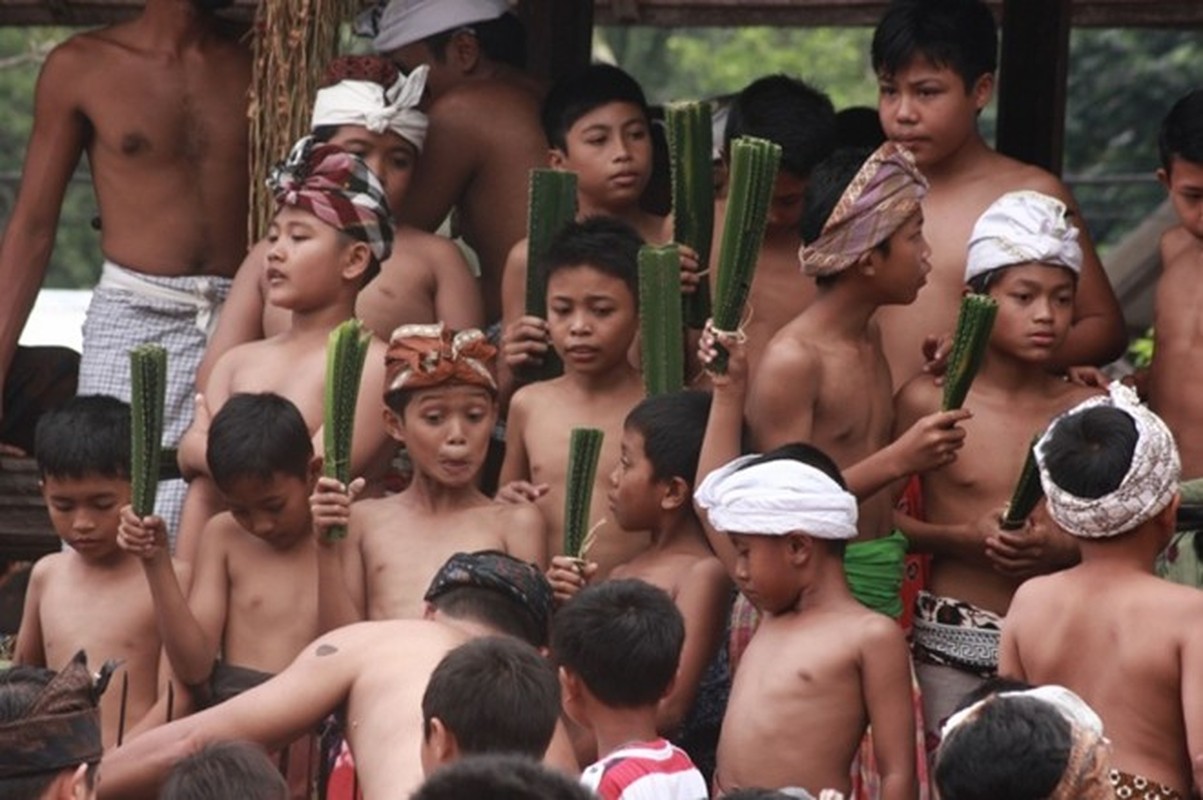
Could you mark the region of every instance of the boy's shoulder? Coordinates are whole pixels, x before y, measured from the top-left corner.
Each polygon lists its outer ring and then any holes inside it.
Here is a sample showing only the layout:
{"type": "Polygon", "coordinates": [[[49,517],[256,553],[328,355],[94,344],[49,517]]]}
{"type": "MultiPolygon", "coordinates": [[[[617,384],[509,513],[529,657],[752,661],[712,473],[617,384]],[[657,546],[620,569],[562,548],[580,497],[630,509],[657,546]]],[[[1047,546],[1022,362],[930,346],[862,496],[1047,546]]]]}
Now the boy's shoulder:
{"type": "Polygon", "coordinates": [[[936,382],[936,378],[927,373],[919,373],[904,383],[895,396],[895,404],[897,409],[914,413],[919,417],[939,410],[943,396],[943,386],[936,382]]]}
{"type": "Polygon", "coordinates": [[[564,376],[555,378],[527,383],[515,391],[510,400],[510,412],[513,413],[516,409],[523,413],[528,413],[532,408],[551,399],[564,396],[569,391],[564,376]]]}
{"type": "MultiPolygon", "coordinates": [[[[1183,225],[1176,224],[1163,232],[1159,240],[1159,248],[1162,264],[1162,275],[1172,272],[1177,272],[1179,267],[1185,269],[1193,266],[1197,261],[1185,258],[1203,250],[1203,243],[1183,225]]],[[[1192,269],[1192,279],[1195,277],[1192,269]]]]}
{"type": "Polygon", "coordinates": [[[1071,199],[1064,183],[1052,173],[1040,167],[1020,161],[990,148],[978,152],[977,156],[959,169],[945,174],[938,182],[950,187],[962,184],[981,183],[988,184],[1000,196],[1008,192],[1022,190],[1033,190],[1065,200],[1071,199]]]}

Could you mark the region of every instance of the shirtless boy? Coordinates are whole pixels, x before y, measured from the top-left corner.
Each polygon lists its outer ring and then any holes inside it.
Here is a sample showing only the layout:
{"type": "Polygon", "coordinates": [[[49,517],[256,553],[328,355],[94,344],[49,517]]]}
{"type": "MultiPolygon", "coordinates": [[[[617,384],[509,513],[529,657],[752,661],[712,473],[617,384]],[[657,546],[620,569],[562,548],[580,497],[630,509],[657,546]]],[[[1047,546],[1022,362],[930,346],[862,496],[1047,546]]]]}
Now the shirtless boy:
{"type": "MultiPolygon", "coordinates": [[[[404,79],[387,59],[372,56],[345,56],[334,59],[327,67],[322,88],[317,92],[310,130],[317,140],[338,145],[360,157],[381,183],[394,216],[404,206],[412,175],[426,142],[427,118],[418,108],[428,72],[425,66],[404,79]]],[[[426,324],[440,321],[457,330],[484,324],[479,288],[459,248],[447,239],[410,226],[394,224],[394,251],[381,265],[380,274],[366,284],[355,300],[356,317],[385,341],[400,324],[426,324]]],[[[267,302],[268,288],[264,266],[269,244],[265,238],[253,247],[236,277],[196,381],[203,392],[214,362],[231,346],[286,332],[290,323],[290,311],[267,302]]]]}
{"type": "Polygon", "coordinates": [[[437,230],[454,207],[453,228],[479,256],[486,320],[491,324],[500,319],[502,270],[511,247],[526,234],[526,198],[530,169],[545,164],[547,143],[539,126],[539,105],[545,88],[525,72],[525,31],[506,0],[392,0],[380,15],[372,32],[374,48],[408,74],[424,64],[430,66],[429,91],[430,142],[414,175],[412,198],[399,212],[400,219],[428,231],[437,230]]]}
{"type": "Polygon", "coordinates": [[[307,501],[321,463],[315,459],[306,424],[294,405],[279,395],[233,395],[215,417],[209,430],[207,456],[211,475],[229,510],[214,516],[206,526],[198,545],[191,588],[186,596],[170,569],[163,521],[155,517],[139,519],[127,505],[123,511],[118,543],[126,550],[142,559],[167,653],[175,673],[202,706],[219,703],[283,670],[318,633],[317,558],[307,501]]]}
{"type": "Polygon", "coordinates": [[[896,618],[902,613],[900,593],[906,538],[892,528],[893,496],[885,488],[900,478],[951,461],[965,434],[956,424],[970,415],[965,411],[935,413],[920,419],[891,443],[894,416],[890,365],[886,361],[875,315],[881,307],[912,302],[926,280],[928,248],[922,233],[923,217],[919,205],[926,184],[906,150],[888,142],[865,159],[865,151],[840,149],[813,171],[807,189],[802,235],[808,244],[801,254],[805,271],[816,278],[818,290],[813,303],[773,337],[748,390],[746,413],[755,446],[762,451],[798,440],[823,448],[845,472],[851,492],[861,500],[858,541],[849,546],[845,563],[854,595],[868,606],[896,618]]]}
{"type": "MultiPolygon", "coordinates": [[[[645,394],[641,376],[627,358],[638,328],[637,254],[642,242],[637,232],[621,220],[600,216],[569,224],[553,242],[546,256],[548,327],[553,346],[564,362],[564,374],[555,379],[529,384],[514,394],[508,413],[506,454],[501,473],[499,499],[517,502],[534,499],[546,523],[548,554],[563,554],[563,522],[570,436],[572,427],[600,428],[604,435],[599,464],[613,464],[619,461],[623,419],[645,394]]],[[[608,478],[604,469],[598,469],[588,520],[601,524],[588,558],[598,564],[597,579],[602,581],[614,567],[629,560],[648,545],[647,534],[619,530],[607,516],[606,499],[608,478]]]]}
{"type": "MultiPolygon", "coordinates": [[[[782,157],[773,192],[766,229],[747,301],[752,311],[744,330],[749,342],[748,350],[749,368],[754,372],[772,335],[807,307],[815,295],[814,279],[799,270],[798,251],[802,247],[801,224],[805,186],[812,169],[830,154],[836,143],[836,119],[833,105],[827,95],[798,80],[781,74],[757,79],[733,98],[724,135],[724,159],[729,161],[731,140],[740,136],[755,136],[775,142],[782,147],[782,157]]],[[[721,229],[722,209],[715,210],[721,229]]],[[[716,229],[715,242],[721,241],[721,231],[716,229]]],[[[712,282],[717,273],[710,271],[712,282]]]]}
{"type": "MultiPolygon", "coordinates": [[[[918,798],[909,657],[902,631],[891,619],[866,608],[850,593],[842,561],[844,545],[857,535],[857,500],[847,490],[837,467],[827,456],[810,445],[790,444],[763,455],[741,457],[708,474],[699,487],[694,499],[712,531],[729,536],[736,555],[734,573],[741,590],[765,615],[736,672],[718,749],[714,789],[719,794],[754,786],[773,788],[801,787],[816,795],[826,787],[849,793],[852,760],[869,725],[881,778],[881,799],[918,798]]],[[[702,468],[718,453],[708,441],[702,468]]]]}
{"type": "MultiPolygon", "coordinates": [[[[899,514],[897,518],[913,549],[934,554],[927,591],[919,592],[914,623],[916,669],[922,690],[929,748],[938,741],[941,726],[963,697],[996,672],[999,631],[1014,591],[1029,576],[1067,566],[1077,559],[1073,540],[1051,524],[1041,510],[1020,531],[1001,530],[1001,515],[1025,463],[1031,440],[1058,414],[1099,391],[1067,382],[1051,373],[1048,365],[1069,331],[1082,255],[1076,228],[1069,222],[1063,202],[1046,195],[1026,191],[1009,193],[995,201],[973,228],[965,277],[969,290],[996,299],[999,308],[986,352],[965,402],[974,417],[964,421],[965,443],[954,462],[924,473],[920,478],[926,523],[899,514]]],[[[898,429],[940,408],[943,390],[929,375],[917,375],[900,390],[896,403],[898,429]]]]}
{"type": "MultiPolygon", "coordinates": [[[[180,556],[191,561],[198,532],[220,506],[204,488],[205,444],[209,415],[218,412],[228,397],[236,393],[276,392],[296,405],[320,448],[328,337],[333,328],[352,317],[357,293],[391,251],[392,223],[380,183],[359,158],[332,144],[317,144],[307,139],[299,142],[286,162],[272,175],[279,209],[269,228],[266,267],[269,301],[293,312],[289,329],[270,339],[245,343],[224,353],[214,366],[204,398],[198,400],[198,417],[181,445],[180,464],[185,476],[193,478],[184,528],[180,535],[180,556]],[[193,494],[212,511],[195,513],[193,494]]],[[[384,343],[373,338],[366,360],[358,400],[351,462],[355,473],[377,477],[393,449],[378,415],[384,368],[384,343]]]]}
{"type": "Polygon", "coordinates": [[[488,366],[496,351],[477,329],[454,333],[439,324],[398,327],[387,348],[384,419],[389,435],[405,447],[413,467],[412,483],[400,494],[350,503],[362,486],[361,479],[344,488],[331,478],[321,478],[311,501],[320,550],[322,630],[361,620],[418,618],[423,612],[423,592],[442,564],[454,553],[496,550],[545,567],[547,539],[541,514],[529,504],[498,506],[478,490],[476,481],[484,464],[489,437],[497,418],[496,384],[488,366]],[[332,543],[326,534],[331,525],[348,525],[348,538],[332,543]]]}
{"type": "MultiPolygon", "coordinates": [[[[973,225],[990,204],[1005,192],[1028,189],[1058,198],[1080,217],[1070,191],[1052,174],[997,153],[989,147],[978,129],[978,115],[991,99],[995,83],[997,36],[993,16],[983,0],[908,0],[891,4],[876,28],[872,46],[872,63],[879,82],[879,112],[887,137],[909,150],[931,187],[923,202],[924,232],[931,246],[929,286],[912,305],[885,309],[879,314],[886,353],[897,387],[923,369],[925,339],[953,332],[962,289],[966,248],[973,225]]],[[[1104,364],[1119,356],[1127,343],[1121,312],[1086,229],[1077,219],[1083,264],[1070,333],[1054,361],[1059,368],[1081,364],[1104,364]]]]}
{"type": "Polygon", "coordinates": [[[359,785],[366,800],[405,797],[422,782],[421,746],[423,738],[422,697],[430,675],[447,652],[473,637],[499,633],[513,635],[537,647],[546,646],[551,609],[551,591],[539,569],[498,553],[458,554],[443,567],[428,591],[428,619],[364,622],[334,631],[313,642],[280,675],[224,704],[163,727],[106,756],[101,798],[151,798],[174,762],[211,741],[244,738],[273,749],[313,729],[327,715],[346,705],[347,737],[356,760],[359,785]]]}
{"type": "MultiPolygon", "coordinates": [[[[1180,224],[1163,233],[1160,243],[1162,271],[1157,288],[1154,325],[1155,347],[1150,373],[1150,404],[1175,432],[1186,479],[1203,478],[1203,443],[1199,442],[1203,424],[1203,412],[1198,401],[1199,339],[1201,288],[1198,276],[1203,266],[1203,90],[1197,90],[1178,100],[1163,122],[1159,142],[1161,161],[1158,177],[1166,188],[1180,224]]],[[[1203,539],[1194,531],[1176,535],[1174,545],[1178,559],[1165,564],[1164,577],[1190,585],[1203,587],[1203,539]]]]}
{"type": "MultiPolygon", "coordinates": [[[[120,508],[130,501],[129,465],[130,421],[127,404],[105,396],[80,396],[40,420],[34,446],[42,481],[42,491],[54,528],[68,548],[39,560],[32,569],[13,662],[62,670],[82,648],[97,668],[109,659],[119,662],[115,688],[128,676],[128,694],[123,715],[120,690],[105,692],[100,703],[104,746],[116,745],[123,716],[127,740],[139,729],[164,722],[166,714],[166,663],[160,659],[160,641],[151,593],[139,573],[138,559],[122,551],[117,543],[120,508]]],[[[187,583],[187,568],[167,562],[166,569],[175,569],[180,580],[187,583]]]]}
{"type": "Polygon", "coordinates": [[[1203,610],[1203,592],[1159,579],[1153,572],[1154,560],[1173,534],[1178,503],[1179,459],[1171,431],[1157,416],[1139,404],[1131,388],[1113,383],[1110,396],[1089,399],[1053,423],[1036,448],[1049,514],[1060,527],[1078,539],[1082,563],[1063,572],[1028,580],[1016,593],[1003,626],[999,673],[1036,684],[1057,683],[1077,693],[1099,714],[1112,745],[1112,782],[1119,797],[1187,798],[1203,786],[1203,630],[1198,623],[1203,610]]]}
{"type": "MultiPolygon", "coordinates": [[[[82,154],[87,154],[102,219],[101,246],[106,262],[85,323],[79,393],[129,397],[128,349],[143,342],[164,343],[170,350],[165,446],[174,446],[191,422],[194,379],[211,323],[244,252],[247,205],[247,131],[246,94],[251,72],[250,54],[208,10],[228,4],[215,0],[147,0],[141,14],[132,21],[78,34],[55,49],[46,60],[37,85],[34,120],[21,185],[0,250],[0,376],[2,389],[18,340],[47,268],[66,186],[82,154]]],[[[176,523],[183,494],[183,484],[162,490],[159,506],[176,523]]]]}

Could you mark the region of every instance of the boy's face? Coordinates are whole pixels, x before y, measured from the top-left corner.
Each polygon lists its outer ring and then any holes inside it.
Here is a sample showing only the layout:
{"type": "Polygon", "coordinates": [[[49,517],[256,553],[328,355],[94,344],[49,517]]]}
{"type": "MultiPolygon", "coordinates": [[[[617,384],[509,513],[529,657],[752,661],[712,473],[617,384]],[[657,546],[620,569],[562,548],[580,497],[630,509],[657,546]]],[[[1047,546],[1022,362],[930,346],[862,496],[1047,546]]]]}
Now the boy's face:
{"type": "Polygon", "coordinates": [[[768,613],[779,613],[795,606],[800,592],[796,574],[792,564],[791,537],[734,533],[729,534],[737,555],[734,576],[740,591],[759,609],[768,613]]]}
{"type": "Polygon", "coordinates": [[[578,193],[593,205],[612,210],[621,211],[636,206],[650,178],[652,167],[652,143],[648,120],[640,106],[627,102],[609,102],[578,118],[566,134],[566,150],[552,149],[549,159],[552,167],[576,172],[578,177],[578,193]]]}
{"type": "Polygon", "coordinates": [[[1048,361],[1067,336],[1073,317],[1075,285],[1072,273],[1066,268],[1036,263],[1007,266],[990,287],[989,295],[997,301],[999,306],[990,341],[991,346],[1020,359],[1041,362],[1048,361]]]}
{"type": "Polygon", "coordinates": [[[767,230],[774,232],[790,233],[800,237],[801,223],[805,207],[804,200],[806,180],[788,172],[779,172],[776,177],[768,215],[767,230]]]}
{"type": "Polygon", "coordinates": [[[977,116],[992,97],[994,75],[982,75],[968,91],[961,77],[949,67],[936,67],[926,58],[919,55],[893,75],[878,75],[880,120],[888,138],[910,150],[921,170],[940,162],[960,148],[977,130],[977,116]]]}
{"type": "Polygon", "coordinates": [[[577,372],[592,373],[607,370],[626,357],[637,330],[638,322],[635,298],[625,283],[620,279],[587,265],[556,269],[548,281],[548,323],[553,346],[568,367],[577,372]]]}
{"type": "Polygon", "coordinates": [[[312,527],[309,498],[313,488],[315,475],[306,479],[293,475],[278,472],[266,479],[253,475],[238,476],[219,489],[235,521],[250,534],[272,546],[284,549],[310,534],[312,527]]]}
{"type": "Polygon", "coordinates": [[[882,255],[880,250],[874,249],[870,255],[870,264],[874,271],[874,281],[880,290],[883,302],[893,304],[907,304],[913,301],[926,281],[926,276],[930,270],[930,248],[923,234],[923,215],[918,210],[889,237],[889,255],[882,255]]]}
{"type": "Polygon", "coordinates": [[[1197,239],[1203,240],[1203,164],[1193,162],[1174,156],[1171,160],[1171,168],[1168,173],[1164,170],[1158,170],[1158,178],[1167,189],[1173,208],[1182,225],[1197,239]]]}
{"type": "Polygon", "coordinates": [[[474,484],[486,458],[490,436],[496,421],[497,411],[495,397],[482,387],[461,384],[416,390],[400,417],[390,410],[385,411],[386,428],[395,439],[404,443],[417,473],[439,484],[453,488],[463,488],[474,484]]]}
{"type": "Polygon", "coordinates": [[[627,426],[623,431],[620,458],[610,475],[609,507],[618,525],[625,530],[637,531],[653,528],[657,524],[664,492],[663,482],[656,480],[652,463],[646,456],[643,433],[627,426]]]}
{"type": "Polygon", "coordinates": [[[62,540],[88,561],[101,561],[121,552],[116,543],[120,508],[130,502],[130,485],[127,479],[94,475],[79,478],[46,476],[41,483],[42,495],[47,505],[50,518],[56,532],[62,540]]]}
{"type": "Polygon", "coordinates": [[[414,145],[392,130],[376,133],[359,125],[342,125],[330,139],[330,143],[338,145],[348,152],[359,156],[382,183],[390,208],[395,216],[400,212],[419,155],[414,145]]]}
{"type": "Polygon", "coordinates": [[[268,229],[267,239],[269,246],[265,262],[267,300],[273,305],[295,311],[306,311],[329,303],[342,290],[345,268],[351,266],[348,257],[353,248],[336,229],[303,209],[287,206],[277,213],[268,229]]]}

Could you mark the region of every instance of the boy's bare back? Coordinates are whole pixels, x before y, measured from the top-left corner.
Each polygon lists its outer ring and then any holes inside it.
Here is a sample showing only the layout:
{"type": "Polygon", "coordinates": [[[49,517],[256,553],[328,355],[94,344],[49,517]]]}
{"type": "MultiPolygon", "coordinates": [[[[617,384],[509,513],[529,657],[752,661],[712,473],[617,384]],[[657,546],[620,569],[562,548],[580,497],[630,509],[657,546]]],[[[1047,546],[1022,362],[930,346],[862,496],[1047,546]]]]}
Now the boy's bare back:
{"type": "Polygon", "coordinates": [[[1151,574],[1121,564],[1087,563],[1053,575],[1029,580],[1016,594],[1005,624],[1000,654],[1000,674],[1038,684],[1057,683],[1071,688],[1099,713],[1113,746],[1113,767],[1166,784],[1188,797],[1192,786],[1190,753],[1203,753],[1203,628],[1198,623],[1203,610],[1203,593],[1156,578],[1151,574]]]}
{"type": "Polygon", "coordinates": [[[1154,359],[1150,368],[1150,405],[1174,430],[1181,458],[1184,480],[1203,476],[1203,406],[1198,399],[1203,388],[1203,373],[1199,368],[1199,348],[1203,341],[1203,281],[1198,280],[1203,271],[1203,243],[1182,226],[1177,226],[1164,233],[1160,242],[1162,269],[1156,294],[1154,327],[1155,335],[1154,359]]]}
{"type": "Polygon", "coordinates": [[[128,556],[111,568],[94,567],[72,550],[43,557],[33,567],[14,662],[20,664],[43,665],[58,671],[81,649],[86,651],[90,665],[98,669],[106,660],[116,660],[120,665],[100,703],[103,738],[106,748],[117,744],[123,675],[128,675],[129,687],[124,718],[127,735],[156,702],[159,689],[160,647],[153,602],[137,559],[128,556]]]}
{"type": "MultiPolygon", "coordinates": [[[[742,658],[732,688],[717,753],[716,790],[726,793],[742,787],[802,787],[817,795],[822,788],[834,788],[847,794],[850,789],[850,766],[870,719],[869,706],[876,702],[911,707],[909,658],[902,632],[894,622],[849,598],[833,607],[764,618],[742,658]]],[[[913,723],[908,714],[872,719],[875,736],[897,734],[900,727],[910,728],[902,734],[913,738],[913,723]]]]}

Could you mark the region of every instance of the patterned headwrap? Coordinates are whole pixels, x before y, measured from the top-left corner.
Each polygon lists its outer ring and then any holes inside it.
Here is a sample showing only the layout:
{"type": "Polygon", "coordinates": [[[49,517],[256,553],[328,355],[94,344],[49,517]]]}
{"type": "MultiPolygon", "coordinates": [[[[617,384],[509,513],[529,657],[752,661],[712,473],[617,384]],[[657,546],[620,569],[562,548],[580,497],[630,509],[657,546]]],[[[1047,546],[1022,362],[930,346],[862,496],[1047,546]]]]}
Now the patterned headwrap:
{"type": "Polygon", "coordinates": [[[519,604],[529,612],[538,630],[544,633],[548,630],[552,614],[553,592],[548,580],[536,565],[524,562],[500,551],[489,550],[472,553],[455,553],[443,566],[435,576],[424,597],[426,601],[433,602],[443,595],[455,589],[467,587],[483,588],[499,592],[519,604]]]}
{"type": "Polygon", "coordinates": [[[391,252],[393,236],[393,224],[387,200],[380,182],[360,158],[333,144],[317,144],[311,136],[297,141],[286,160],[275,167],[267,181],[279,207],[291,206],[310,212],[324,222],[357,240],[367,244],[378,261],[383,262],[391,252]]]}
{"type": "Polygon", "coordinates": [[[428,117],[416,107],[421,101],[430,67],[423,64],[404,77],[387,60],[376,57],[344,57],[330,66],[348,74],[319,90],[316,95],[311,127],[351,125],[361,126],[377,134],[392,130],[421,151],[428,126],[428,117]],[[369,74],[383,71],[370,62],[382,62],[392,68],[385,84],[372,79],[369,74]]]}
{"type": "Polygon", "coordinates": [[[824,539],[851,539],[857,535],[857,500],[822,471],[793,459],[775,459],[748,467],[744,466],[761,456],[749,455],[738,458],[707,475],[695,493],[695,502],[706,511],[712,526],[721,532],[766,535],[783,535],[801,533],[824,539]]]}
{"type": "Polygon", "coordinates": [[[103,752],[98,701],[116,664],[107,662],[97,677],[88,672],[85,654],[81,651],[43,687],[22,718],[0,724],[0,779],[56,772],[86,763],[99,762],[103,752]]]}
{"type": "Polygon", "coordinates": [[[1033,191],[1009,192],[994,202],[977,221],[970,237],[965,280],[1001,267],[1032,262],[1065,267],[1077,274],[1081,272],[1083,255],[1078,239],[1079,230],[1067,220],[1067,206],[1058,199],[1033,191]]]}
{"type": "Polygon", "coordinates": [[[799,256],[806,274],[812,276],[828,276],[845,270],[874,247],[887,239],[909,218],[915,213],[927,191],[928,183],[917,168],[910,152],[892,142],[885,142],[867,159],[844,191],[816,240],[800,249],[799,256]]]}
{"type": "Polygon", "coordinates": [[[1109,385],[1109,394],[1090,398],[1054,420],[1036,446],[1036,455],[1050,516],[1063,529],[1072,535],[1084,538],[1102,538],[1115,536],[1134,529],[1164,509],[1177,494],[1181,469],[1178,450],[1171,432],[1160,418],[1141,403],[1132,388],[1115,381],[1109,385]],[[1136,425],[1137,439],[1129,468],[1120,484],[1113,492],[1098,498],[1079,497],[1059,487],[1050,475],[1046,461],[1046,450],[1052,434],[1063,419],[1099,406],[1111,406],[1128,414],[1136,425]]]}
{"type": "Polygon", "coordinates": [[[493,392],[497,392],[497,384],[487,364],[498,352],[481,331],[474,329],[453,332],[442,323],[432,324],[409,324],[398,327],[391,336],[386,356],[385,394],[402,389],[420,389],[452,383],[479,386],[493,392]]]}

